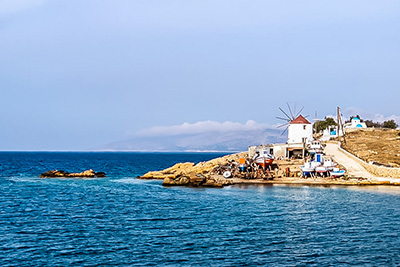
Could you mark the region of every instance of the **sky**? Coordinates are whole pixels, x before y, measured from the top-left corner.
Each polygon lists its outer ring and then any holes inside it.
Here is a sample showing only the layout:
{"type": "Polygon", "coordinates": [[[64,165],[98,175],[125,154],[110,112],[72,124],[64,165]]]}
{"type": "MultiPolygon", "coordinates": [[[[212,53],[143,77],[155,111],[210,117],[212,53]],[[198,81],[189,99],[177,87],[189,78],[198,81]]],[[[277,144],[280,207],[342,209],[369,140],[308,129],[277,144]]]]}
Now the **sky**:
{"type": "Polygon", "coordinates": [[[278,107],[304,107],[302,114],[321,117],[335,113],[338,105],[344,116],[360,115],[364,119],[381,120],[394,119],[400,124],[399,102],[400,96],[400,37],[398,33],[400,22],[400,1],[339,0],[333,1],[205,0],[0,0],[0,150],[95,150],[114,142],[154,136],[168,138],[175,134],[247,131],[260,128],[273,130],[281,122],[274,117],[282,115],[278,107]]]}

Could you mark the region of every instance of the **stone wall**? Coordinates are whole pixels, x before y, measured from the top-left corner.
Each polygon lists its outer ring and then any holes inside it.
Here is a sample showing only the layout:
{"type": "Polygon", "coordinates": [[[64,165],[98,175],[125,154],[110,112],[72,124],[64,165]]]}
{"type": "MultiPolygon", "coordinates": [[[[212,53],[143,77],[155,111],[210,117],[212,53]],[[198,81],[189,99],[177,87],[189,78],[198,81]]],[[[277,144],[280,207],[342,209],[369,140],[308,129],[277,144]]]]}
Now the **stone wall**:
{"type": "Polygon", "coordinates": [[[359,162],[368,172],[377,176],[383,177],[400,178],[400,168],[392,168],[383,166],[379,166],[371,164],[368,163],[359,158],[345,150],[339,146],[340,150],[359,162]]]}

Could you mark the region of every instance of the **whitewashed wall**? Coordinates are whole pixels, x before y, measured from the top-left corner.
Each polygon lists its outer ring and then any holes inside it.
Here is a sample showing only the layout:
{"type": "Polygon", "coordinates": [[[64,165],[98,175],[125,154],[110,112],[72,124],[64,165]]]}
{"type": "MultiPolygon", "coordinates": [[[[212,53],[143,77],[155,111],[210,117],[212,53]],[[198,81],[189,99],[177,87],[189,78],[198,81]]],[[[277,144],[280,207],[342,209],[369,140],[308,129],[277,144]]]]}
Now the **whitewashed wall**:
{"type": "Polygon", "coordinates": [[[288,143],[302,143],[304,137],[305,139],[306,137],[306,143],[310,143],[313,138],[312,124],[290,124],[288,130],[288,143]]]}

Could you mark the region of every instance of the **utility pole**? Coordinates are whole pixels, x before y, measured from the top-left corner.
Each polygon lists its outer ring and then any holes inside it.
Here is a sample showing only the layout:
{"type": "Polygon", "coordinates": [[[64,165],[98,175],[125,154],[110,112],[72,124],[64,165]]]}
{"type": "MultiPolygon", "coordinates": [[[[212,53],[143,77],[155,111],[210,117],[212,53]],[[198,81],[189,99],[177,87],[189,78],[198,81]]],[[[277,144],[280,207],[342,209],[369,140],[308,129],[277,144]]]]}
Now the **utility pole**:
{"type": "Polygon", "coordinates": [[[312,127],[313,133],[313,138],[316,139],[316,135],[317,133],[315,129],[317,123],[318,121],[319,123],[320,119],[318,119],[317,115],[317,111],[315,111],[315,118],[313,119],[314,123],[312,127]]]}
{"type": "Polygon", "coordinates": [[[337,135],[338,133],[338,137],[340,137],[340,130],[342,130],[343,138],[343,142],[346,143],[345,134],[343,124],[341,117],[340,107],[337,107],[337,118],[338,130],[337,135]]]}

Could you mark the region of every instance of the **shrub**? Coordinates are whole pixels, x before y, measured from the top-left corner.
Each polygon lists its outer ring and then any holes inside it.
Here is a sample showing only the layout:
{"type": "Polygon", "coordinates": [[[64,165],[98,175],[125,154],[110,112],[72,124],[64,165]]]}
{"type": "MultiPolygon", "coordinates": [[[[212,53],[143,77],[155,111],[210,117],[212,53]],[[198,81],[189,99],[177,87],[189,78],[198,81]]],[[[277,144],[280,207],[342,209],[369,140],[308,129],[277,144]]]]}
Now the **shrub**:
{"type": "Polygon", "coordinates": [[[337,124],[333,118],[325,118],[325,120],[314,123],[314,129],[316,133],[320,132],[324,130],[330,126],[336,126],[337,124]]]}
{"type": "Polygon", "coordinates": [[[384,121],[383,124],[383,128],[394,129],[395,129],[399,126],[398,125],[392,118],[392,120],[384,121]]]}
{"type": "Polygon", "coordinates": [[[382,128],[382,123],[371,121],[373,120],[365,120],[366,125],[367,127],[382,128]]]}

